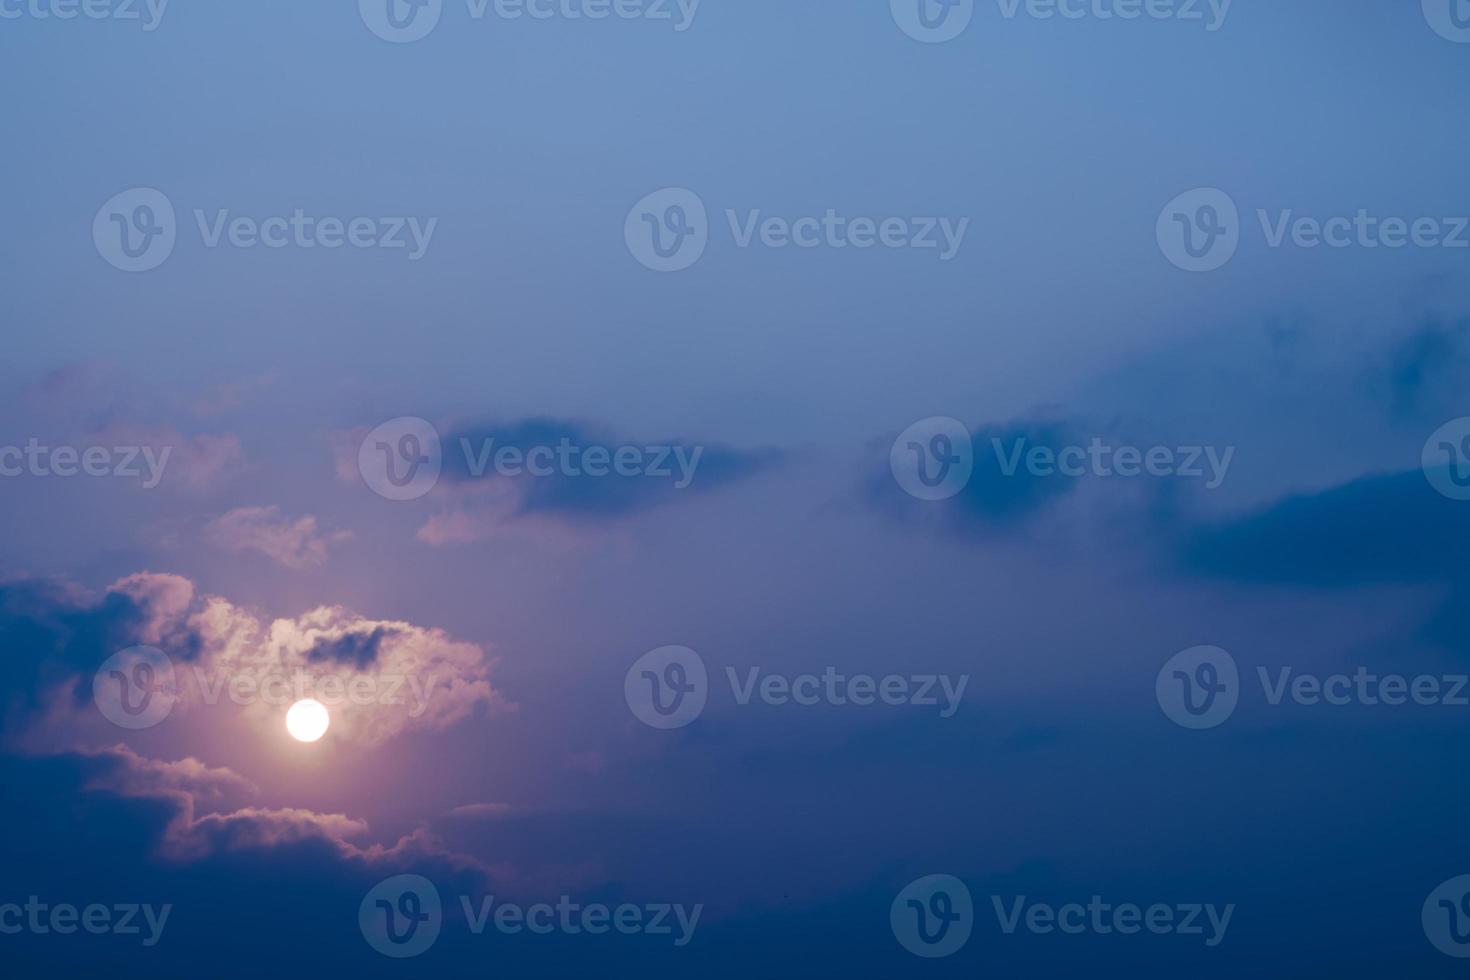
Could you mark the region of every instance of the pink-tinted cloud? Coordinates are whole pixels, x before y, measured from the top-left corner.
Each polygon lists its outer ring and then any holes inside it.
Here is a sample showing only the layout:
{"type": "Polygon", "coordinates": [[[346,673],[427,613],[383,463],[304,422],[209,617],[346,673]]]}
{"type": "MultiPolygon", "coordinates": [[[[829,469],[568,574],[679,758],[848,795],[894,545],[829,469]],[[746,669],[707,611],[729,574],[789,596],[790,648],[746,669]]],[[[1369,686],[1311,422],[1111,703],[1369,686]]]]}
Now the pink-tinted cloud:
{"type": "Polygon", "coordinates": [[[242,474],[247,466],[245,453],[238,437],[231,433],[185,435],[176,428],[139,426],[119,423],[107,426],[89,437],[98,445],[147,447],[159,459],[164,460],[162,477],[159,486],[176,492],[198,494],[217,488],[242,474]]]}
{"type": "Polygon", "coordinates": [[[316,518],[309,515],[292,520],[281,516],[278,507],[239,507],[211,521],[204,529],[205,540],[214,547],[231,552],[256,551],[286,567],[298,570],[319,567],[326,563],[331,545],[352,537],[348,531],[324,532],[319,529],[316,518]]]}
{"type": "MultiPolygon", "coordinates": [[[[233,677],[249,676],[262,682],[285,675],[329,706],[334,733],[370,747],[410,731],[442,731],[468,718],[477,710],[498,711],[512,709],[490,682],[494,661],[480,645],[454,639],[442,630],[397,621],[368,619],[340,607],[321,607],[295,618],[277,618],[268,624],[221,598],[209,598],[189,622],[201,641],[201,664],[205,670],[233,677]]],[[[266,727],[279,725],[279,706],[261,700],[243,709],[266,727]]]]}
{"type": "Polygon", "coordinates": [[[483,874],[488,870],[472,857],[448,851],[427,829],[419,828],[388,844],[364,842],[371,832],[368,822],[339,813],[324,813],[301,808],[271,808],[249,805],[227,808],[226,801],[257,793],[254,785],[227,768],[212,768],[191,757],[171,762],[145,757],[122,745],[80,755],[93,771],[84,788],[128,798],[161,800],[174,808],[157,846],[159,856],[174,862],[194,862],[214,855],[275,848],[317,840],[343,858],[385,865],[408,866],[416,859],[440,861],[454,868],[483,874]]]}

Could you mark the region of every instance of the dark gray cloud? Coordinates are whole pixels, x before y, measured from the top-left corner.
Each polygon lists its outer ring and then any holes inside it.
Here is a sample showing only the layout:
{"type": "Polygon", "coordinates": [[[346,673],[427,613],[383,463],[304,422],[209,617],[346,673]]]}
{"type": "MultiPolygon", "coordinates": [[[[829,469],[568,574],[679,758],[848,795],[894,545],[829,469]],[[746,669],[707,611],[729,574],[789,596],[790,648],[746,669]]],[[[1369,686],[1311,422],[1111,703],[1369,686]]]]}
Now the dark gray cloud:
{"type": "MultiPolygon", "coordinates": [[[[591,522],[611,520],[671,503],[688,493],[702,493],[726,486],[778,466],[786,459],[784,451],[773,448],[746,449],[694,439],[633,439],[586,422],[538,416],[505,422],[463,426],[444,439],[444,472],[449,480],[461,484],[484,481],[514,485],[518,500],[515,513],[525,516],[536,515],[591,522]],[[497,473],[494,453],[513,448],[521,457],[540,446],[558,452],[552,473],[544,475],[497,473]],[[594,448],[613,454],[622,448],[639,450],[639,475],[627,475],[611,469],[603,475],[588,474],[584,454],[594,448]],[[564,446],[571,466],[561,463],[564,446]]],[[[609,463],[603,462],[598,469],[609,469],[609,463]]]]}
{"type": "Polygon", "coordinates": [[[305,655],[309,662],[327,661],[337,663],[349,663],[361,671],[376,662],[382,643],[400,632],[391,627],[380,625],[368,631],[349,632],[339,637],[322,637],[305,655]]]}
{"type": "Polygon", "coordinates": [[[1397,419],[1417,419],[1441,409],[1470,373],[1470,355],[1466,343],[1470,330],[1465,322],[1446,323],[1433,319],[1392,342],[1381,358],[1376,359],[1370,373],[1375,374],[1388,389],[1392,416],[1397,419]]]}
{"type": "Polygon", "coordinates": [[[1188,570],[1236,580],[1314,586],[1457,582],[1470,581],[1470,505],[1446,498],[1430,487],[1421,471],[1363,477],[1316,493],[1291,496],[1247,514],[1200,525],[1187,534],[1180,549],[1183,563],[1188,570]]]}
{"type": "Polygon", "coordinates": [[[920,501],[908,496],[896,482],[890,468],[886,443],[874,443],[875,450],[881,452],[882,462],[868,475],[863,495],[870,506],[897,520],[917,522],[931,520],[938,514],[943,532],[964,536],[987,537],[1022,528],[1044,515],[1049,506],[1075,491],[1080,482],[1075,479],[1036,475],[1023,466],[1008,474],[1006,459],[1021,445],[1027,451],[1037,446],[1053,450],[1086,441],[1078,436],[1073,422],[1020,420],[978,428],[971,433],[974,450],[974,472],[962,492],[944,501],[920,501]]]}
{"type": "MultiPolygon", "coordinates": [[[[172,658],[192,662],[201,650],[201,638],[193,631],[173,621],[169,612],[192,597],[192,589],[184,579],[144,574],[123,579],[100,594],[89,594],[57,582],[38,579],[21,579],[0,583],[0,701],[9,705],[4,725],[12,734],[39,705],[44,692],[77,675],[90,675],[111,655],[123,649],[144,643],[160,648],[172,658]]],[[[77,698],[90,697],[90,689],[79,685],[77,698]]]]}

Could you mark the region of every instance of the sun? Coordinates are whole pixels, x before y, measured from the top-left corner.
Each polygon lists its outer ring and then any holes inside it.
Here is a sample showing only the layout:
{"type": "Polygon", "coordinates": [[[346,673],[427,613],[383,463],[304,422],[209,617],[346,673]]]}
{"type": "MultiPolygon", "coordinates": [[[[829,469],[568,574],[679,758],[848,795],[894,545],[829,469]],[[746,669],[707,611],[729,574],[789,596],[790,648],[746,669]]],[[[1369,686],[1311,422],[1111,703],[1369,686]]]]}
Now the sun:
{"type": "Polygon", "coordinates": [[[286,728],[292,737],[302,742],[315,742],[322,738],[329,726],[330,718],[326,707],[314,699],[304,699],[293,704],[288,711],[286,717],[286,728]]]}

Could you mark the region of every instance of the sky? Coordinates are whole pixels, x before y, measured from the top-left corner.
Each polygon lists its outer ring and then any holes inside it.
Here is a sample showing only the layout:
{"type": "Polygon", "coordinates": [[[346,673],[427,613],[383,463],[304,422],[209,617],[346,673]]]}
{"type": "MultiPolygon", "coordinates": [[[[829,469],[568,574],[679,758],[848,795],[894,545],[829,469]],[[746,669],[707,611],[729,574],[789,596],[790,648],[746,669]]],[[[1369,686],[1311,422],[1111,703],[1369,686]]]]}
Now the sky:
{"type": "Polygon", "coordinates": [[[1457,776],[1469,712],[1470,204],[1464,172],[1470,17],[1467,0],[867,0],[420,0],[228,5],[140,0],[0,0],[6,153],[0,154],[0,775],[0,953],[19,975],[410,976],[867,976],[1451,977],[1470,954],[1470,796],[1457,776]],[[304,742],[286,716],[300,700],[326,707],[326,734],[304,742]]]}

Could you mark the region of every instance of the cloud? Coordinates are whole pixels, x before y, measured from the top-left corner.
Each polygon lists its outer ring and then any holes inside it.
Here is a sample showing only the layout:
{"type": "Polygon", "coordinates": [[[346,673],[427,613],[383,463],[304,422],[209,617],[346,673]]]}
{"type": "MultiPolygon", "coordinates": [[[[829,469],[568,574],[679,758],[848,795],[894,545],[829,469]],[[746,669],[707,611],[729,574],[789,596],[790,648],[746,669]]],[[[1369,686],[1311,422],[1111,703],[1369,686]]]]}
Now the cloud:
{"type": "Polygon", "coordinates": [[[293,520],[280,518],[278,507],[244,507],[233,510],[210,522],[204,529],[205,540],[214,547],[231,552],[257,551],[285,567],[298,570],[319,567],[326,563],[330,545],[351,538],[351,532],[343,531],[327,533],[320,531],[315,517],[309,515],[293,520]]]}
{"type": "Polygon", "coordinates": [[[170,829],[165,841],[165,855],[182,860],[196,859],[211,854],[231,851],[267,849],[309,841],[319,841],[330,845],[345,856],[364,852],[351,839],[367,836],[370,828],[366,822],[342,814],[322,813],[296,808],[265,808],[249,807],[226,813],[207,814],[196,819],[186,810],[170,829]]]}
{"type": "Polygon", "coordinates": [[[191,408],[194,414],[201,416],[222,414],[234,411],[241,408],[247,397],[267,388],[276,382],[276,372],[266,373],[216,385],[195,401],[191,408]]]}
{"type": "Polygon", "coordinates": [[[1346,588],[1392,586],[1431,589],[1437,606],[1415,632],[1419,638],[1453,651],[1465,651],[1470,600],[1470,567],[1460,543],[1470,538],[1470,505],[1447,498],[1430,488],[1421,470],[1361,477],[1318,492],[1292,495],[1242,515],[1206,522],[1195,521],[1180,535],[1175,557],[1181,567],[1192,574],[1268,587],[1346,588]]]}
{"type": "Polygon", "coordinates": [[[74,761],[79,767],[82,791],[161,803],[164,822],[156,836],[156,856],[172,862],[193,863],[215,855],[251,851],[267,851],[302,844],[318,843],[340,858],[408,866],[416,859],[440,860],[459,870],[485,870],[474,858],[450,852],[425,828],[418,828],[391,844],[367,843],[371,828],[366,821],[344,815],[291,807],[275,808],[238,804],[258,792],[254,785],[229,769],[210,767],[191,757],[171,762],[146,757],[120,745],[96,751],[63,754],[54,758],[74,761]]]}
{"type": "Polygon", "coordinates": [[[1470,507],[1442,496],[1429,486],[1422,472],[1417,471],[1367,476],[1318,492],[1290,496],[1246,514],[1200,524],[1187,535],[1181,547],[1181,560],[1192,571],[1235,580],[1326,586],[1452,582],[1470,580],[1470,572],[1458,543],[1470,536],[1470,507]]]}
{"type": "Polygon", "coordinates": [[[1056,475],[1038,476],[1022,465],[1007,473],[1008,461],[1019,449],[1023,454],[1041,446],[1056,451],[1067,445],[1085,444],[1074,423],[1017,419],[1003,424],[983,426],[970,433],[974,451],[974,471],[961,493],[942,501],[919,501],[906,494],[894,479],[887,451],[892,439],[873,443],[875,454],[883,459],[867,473],[863,496],[869,506],[893,519],[908,523],[931,522],[944,533],[968,537],[986,538],[1025,527],[1046,513],[1051,505],[1075,491],[1081,481],[1056,475]]]}
{"type": "MultiPolygon", "coordinates": [[[[497,711],[512,709],[490,682],[494,661],[480,645],[454,639],[442,631],[405,622],[367,619],[341,607],[321,607],[294,618],[280,618],[267,623],[221,598],[211,597],[189,622],[201,638],[203,666],[219,677],[252,678],[268,691],[270,681],[285,678],[330,704],[333,728],[362,745],[376,745],[409,731],[442,731],[468,718],[478,710],[497,711]]],[[[276,725],[279,706],[262,699],[244,707],[264,725],[276,725]]]]}
{"type": "Polygon", "coordinates": [[[1466,342],[1470,335],[1470,324],[1463,322],[1448,324],[1435,320],[1427,322],[1390,342],[1385,352],[1374,358],[1368,373],[1388,389],[1392,417],[1399,419],[1419,419],[1440,410],[1448,397],[1461,388],[1470,375],[1470,355],[1466,342]]]}
{"type": "Polygon", "coordinates": [[[366,834],[367,824],[336,814],[320,814],[298,809],[271,810],[252,807],[229,809],[226,801],[240,802],[258,792],[250,782],[229,769],[210,767],[191,757],[172,762],[145,757],[120,744],[107,749],[76,753],[86,775],[84,790],[110,793],[124,798],[149,799],[168,803],[171,814],[159,838],[158,854],[173,860],[193,860],[215,852],[253,847],[263,848],[315,838],[345,849],[349,838],[366,834]]]}
{"type": "Polygon", "coordinates": [[[219,806],[232,797],[248,797],[257,791],[254,785],[228,768],[212,768],[190,756],[173,762],[143,757],[126,746],[120,744],[108,748],[78,754],[97,763],[87,788],[113,792],[126,796],[166,796],[177,793],[187,796],[193,805],[219,806]]]}
{"type": "Polygon", "coordinates": [[[284,697],[316,696],[329,704],[334,731],[365,746],[377,745],[404,733],[443,731],[482,711],[514,710],[490,681],[495,660],[482,646],[453,638],[443,631],[406,622],[369,619],[342,607],[321,606],[298,617],[266,620],[218,595],[198,597],[191,581],[175,574],[139,573],[123,578],[98,595],[56,582],[21,580],[0,584],[0,641],[10,654],[0,661],[0,702],[6,705],[7,734],[35,747],[75,748],[102,724],[91,701],[93,674],[111,654],[136,645],[156,646],[173,661],[178,682],[178,710],[232,706],[222,693],[247,680],[259,694],[237,708],[263,727],[278,728],[284,697]]]}
{"type": "Polygon", "coordinates": [[[246,469],[246,458],[240,439],[234,434],[198,434],[189,436],[170,426],[156,427],[117,423],[107,426],[89,437],[99,445],[147,447],[161,461],[166,450],[167,456],[160,486],[176,492],[191,494],[202,494],[236,478],[246,469]]]}
{"type": "Polygon", "coordinates": [[[18,737],[49,706],[71,714],[90,707],[90,680],[94,671],[114,652],[141,644],[158,647],[180,664],[198,658],[199,638],[182,620],[195,595],[192,584],[183,577],[145,572],[127,576],[97,594],[60,581],[21,578],[0,582],[0,701],[4,708],[4,732],[7,737],[18,737]]]}
{"type": "MultiPolygon", "coordinates": [[[[445,508],[421,525],[417,539],[432,546],[482,541],[515,524],[552,525],[573,529],[604,526],[742,481],[782,464],[786,453],[776,448],[748,449],[688,439],[634,440],[581,421],[544,417],[453,427],[441,441],[444,468],[437,492],[445,508]],[[502,453],[515,462],[497,466],[502,453]]],[[[366,429],[336,435],[336,469],[340,479],[358,481],[357,450],[366,429]]]]}

